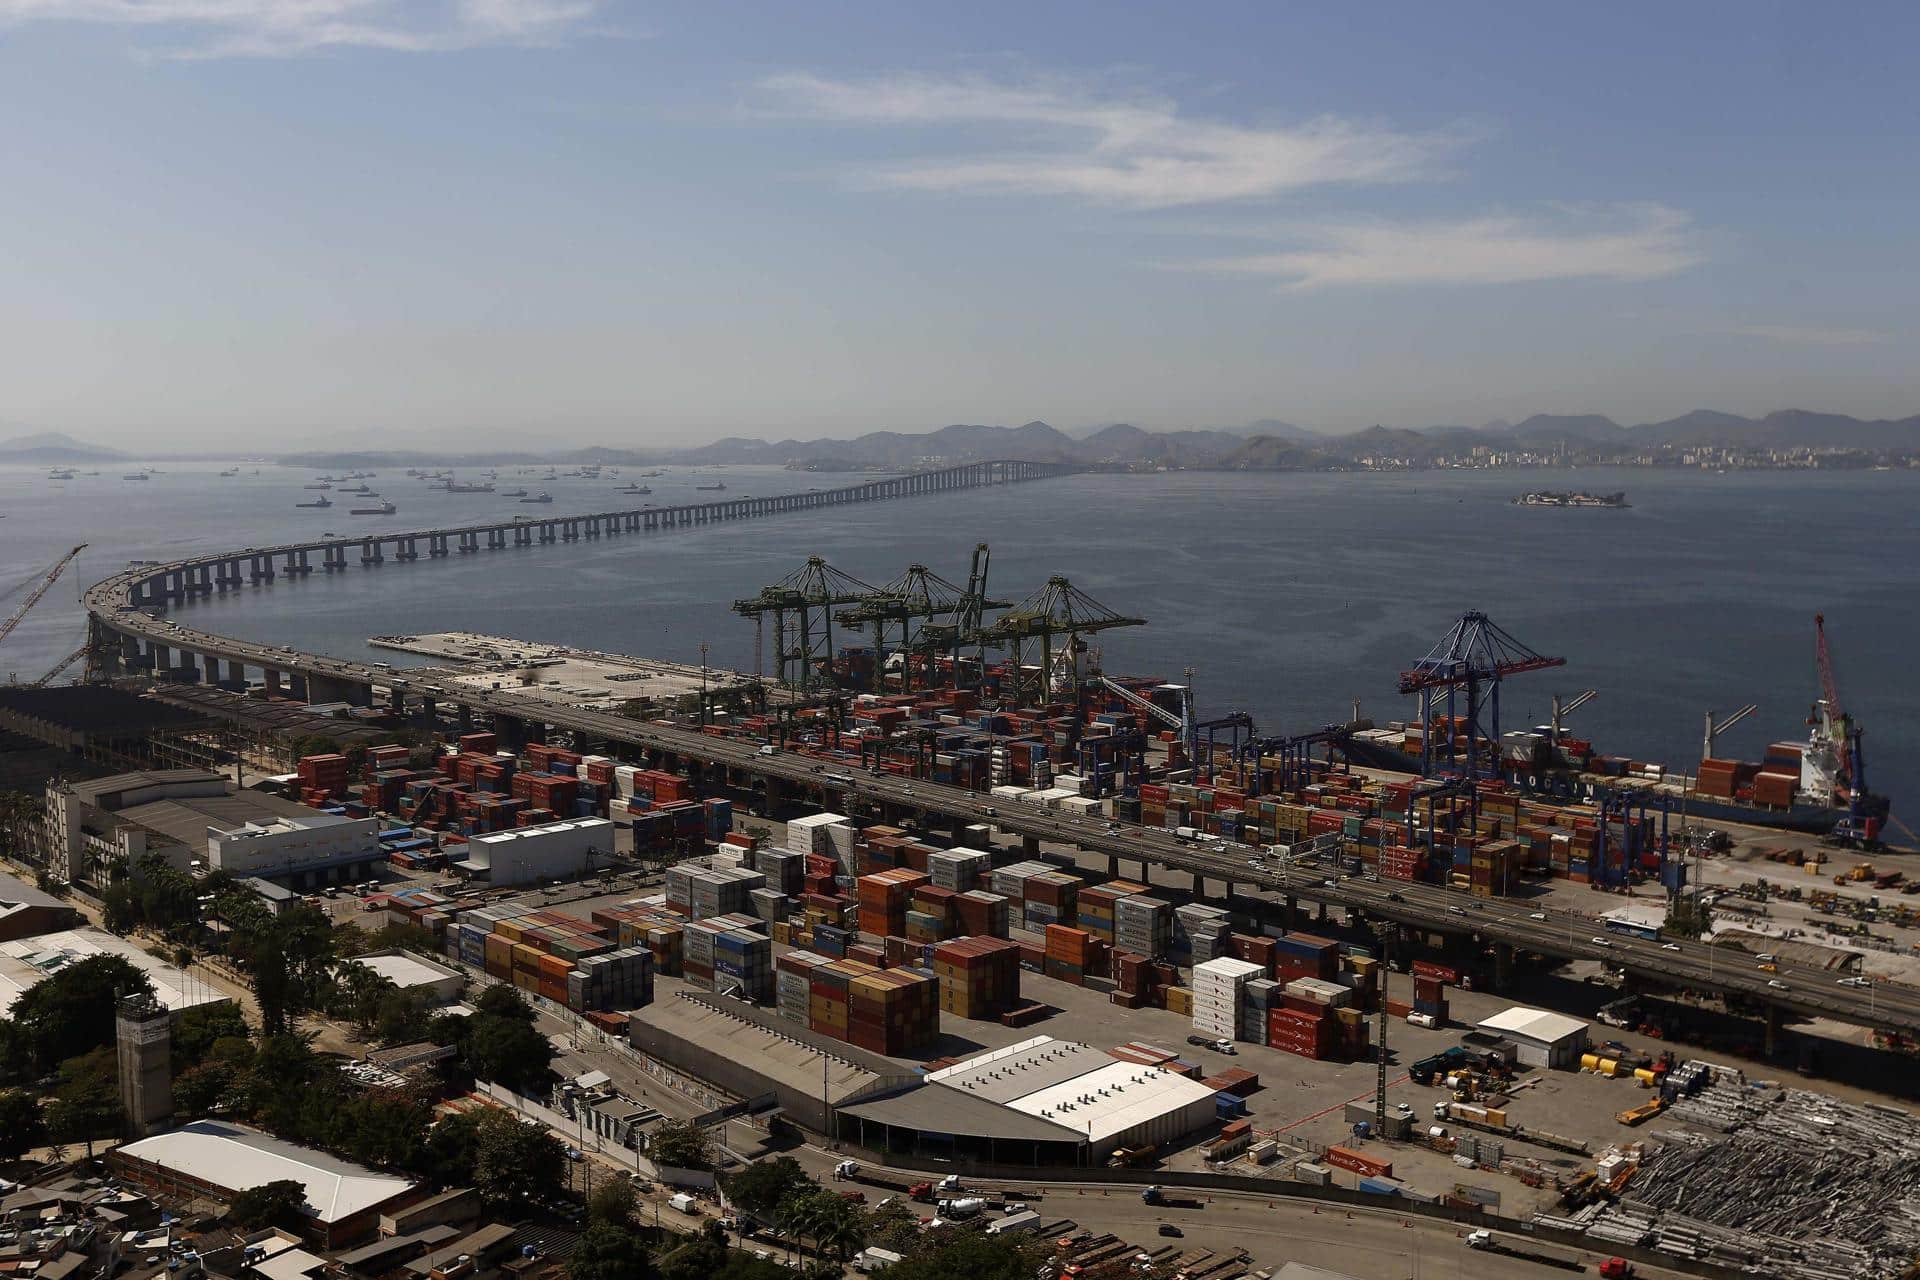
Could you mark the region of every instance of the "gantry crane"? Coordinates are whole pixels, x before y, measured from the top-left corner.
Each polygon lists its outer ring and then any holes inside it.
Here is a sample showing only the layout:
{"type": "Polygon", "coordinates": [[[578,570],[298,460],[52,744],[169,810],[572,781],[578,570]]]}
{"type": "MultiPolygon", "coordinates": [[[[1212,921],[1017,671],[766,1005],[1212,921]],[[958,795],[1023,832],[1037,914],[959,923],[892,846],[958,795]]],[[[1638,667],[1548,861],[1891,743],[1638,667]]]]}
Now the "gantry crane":
{"type": "Polygon", "coordinates": [[[1444,691],[1444,715],[1448,718],[1443,764],[1464,768],[1469,778],[1479,775],[1483,741],[1497,753],[1500,741],[1500,685],[1506,676],[1563,666],[1566,659],[1539,654],[1493,623],[1484,612],[1468,611],[1459,618],[1440,642],[1411,668],[1400,673],[1400,693],[1419,695],[1422,732],[1422,773],[1431,773],[1437,755],[1432,721],[1436,691],[1444,691]],[[1453,725],[1458,713],[1457,698],[1465,695],[1466,738],[1464,763],[1454,745],[1453,725]]]}
{"type": "Polygon", "coordinates": [[[1076,690],[1080,680],[1079,659],[1086,648],[1084,636],[1113,628],[1145,625],[1145,619],[1122,616],[1072,586],[1066,577],[1055,574],[1046,584],[982,631],[982,643],[1011,652],[1016,699],[1044,703],[1056,685],[1076,690]],[[1038,641],[1038,675],[1030,679],[1027,672],[1028,645],[1038,641]],[[1056,672],[1056,648],[1060,669],[1056,672]]]}
{"type": "Polygon", "coordinates": [[[1822,696],[1809,718],[1812,731],[1803,766],[1802,786],[1814,794],[1832,797],[1844,786],[1848,811],[1828,836],[1830,842],[1850,847],[1877,848],[1881,824],[1888,819],[1890,807],[1887,797],[1871,795],[1867,783],[1862,730],[1854,723],[1841,704],[1822,613],[1816,615],[1816,660],[1822,696]]]}
{"type": "Polygon", "coordinates": [[[911,690],[914,658],[921,654],[930,659],[979,629],[977,621],[984,608],[1006,608],[1009,602],[985,599],[982,559],[987,547],[981,543],[975,550],[975,574],[964,589],[921,564],[912,564],[902,576],[837,615],[837,621],[849,628],[870,627],[874,640],[877,676],[883,676],[888,662],[888,626],[897,626],[902,664],[901,689],[911,690]],[[975,622],[963,631],[957,620],[969,613],[975,622]],[[953,625],[940,625],[936,619],[955,618],[953,625]]]}
{"type": "Polygon", "coordinates": [[[875,597],[878,589],[832,567],[820,556],[811,556],[801,568],[763,590],[755,597],[734,601],[733,612],[756,620],[756,675],[765,675],[762,654],[763,624],[767,614],[774,616],[777,677],[784,687],[806,693],[821,683],[832,684],[831,667],[834,655],[832,609],[875,597]]]}
{"type": "Polygon", "coordinates": [[[949,621],[929,619],[922,622],[915,648],[928,653],[947,652],[954,662],[954,683],[961,688],[975,687],[974,682],[985,667],[986,611],[1010,607],[1008,602],[990,599],[987,594],[987,582],[990,565],[990,546],[980,542],[973,550],[967,584],[949,621]],[[968,649],[973,650],[972,676],[963,658],[968,649]]]}
{"type": "Polygon", "coordinates": [[[1550,742],[1557,747],[1564,730],[1565,717],[1584,706],[1598,696],[1598,690],[1588,689],[1570,699],[1563,699],[1561,695],[1555,694],[1552,699],[1549,727],[1550,742]]]}

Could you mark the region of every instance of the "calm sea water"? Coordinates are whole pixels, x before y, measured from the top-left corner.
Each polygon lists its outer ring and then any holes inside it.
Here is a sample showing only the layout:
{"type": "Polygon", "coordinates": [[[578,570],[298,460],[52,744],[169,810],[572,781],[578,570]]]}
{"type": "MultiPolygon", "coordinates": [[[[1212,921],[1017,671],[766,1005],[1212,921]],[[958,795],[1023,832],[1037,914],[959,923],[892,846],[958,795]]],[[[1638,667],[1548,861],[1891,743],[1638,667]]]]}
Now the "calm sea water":
{"type": "MultiPolygon", "coordinates": [[[[1016,601],[1057,573],[1116,610],[1151,623],[1098,636],[1108,669],[1176,678],[1190,665],[1203,714],[1247,709],[1267,732],[1299,731],[1347,715],[1355,698],[1379,721],[1411,713],[1394,682],[1467,609],[1482,609],[1523,642],[1569,665],[1509,682],[1503,698],[1509,727],[1543,720],[1552,694],[1600,693],[1571,723],[1605,750],[1689,767],[1699,754],[1703,711],[1759,703],[1760,712],[1722,738],[1721,751],[1755,758],[1768,741],[1800,738],[1814,696],[1813,614],[1827,614],[1843,701],[1866,727],[1870,779],[1912,823],[1920,808],[1920,687],[1910,654],[1920,627],[1920,472],[1709,474],[1590,469],[1577,472],[1090,476],[675,533],[474,556],[289,582],[192,606],[193,623],[267,642],[363,656],[371,634],[463,628],[697,661],[703,639],[715,665],[752,666],[754,629],[727,608],[817,553],[858,578],[881,585],[917,560],[962,583],[974,543],[993,546],[992,592],[1016,601]],[[1520,509],[1508,499],[1534,486],[1629,491],[1630,511],[1520,509]]],[[[371,482],[401,513],[382,520],[294,508],[312,474],[267,466],[219,479],[220,464],[165,464],[149,482],[122,481],[125,463],[62,483],[31,469],[0,469],[0,590],[29,576],[78,540],[93,544],[80,564],[0,648],[0,669],[35,677],[81,640],[77,587],[140,559],[380,526],[401,529],[488,518],[679,502],[723,474],[731,493],[768,494],[841,482],[758,467],[659,476],[644,500],[612,493],[629,479],[501,479],[554,494],[552,507],[526,507],[501,496],[445,494],[391,472],[371,482]]]]}

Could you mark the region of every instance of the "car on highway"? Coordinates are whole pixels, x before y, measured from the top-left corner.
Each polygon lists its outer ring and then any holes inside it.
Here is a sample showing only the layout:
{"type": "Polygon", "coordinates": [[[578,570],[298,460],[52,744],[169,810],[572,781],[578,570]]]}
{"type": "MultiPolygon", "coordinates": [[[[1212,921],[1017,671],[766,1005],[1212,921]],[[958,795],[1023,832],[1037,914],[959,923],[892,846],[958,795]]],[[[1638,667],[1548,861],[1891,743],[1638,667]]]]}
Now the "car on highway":
{"type": "Polygon", "coordinates": [[[1851,976],[1837,980],[1837,985],[1855,988],[1870,988],[1874,985],[1872,980],[1863,976],[1851,976]]]}
{"type": "Polygon", "coordinates": [[[1662,943],[1661,950],[1671,952],[1680,952],[1682,949],[1677,943],[1662,943]]]}
{"type": "Polygon", "coordinates": [[[1158,1236],[1178,1238],[1183,1235],[1181,1228],[1175,1224],[1163,1222],[1158,1225],[1157,1232],[1158,1236]]]}
{"type": "Polygon", "coordinates": [[[1768,980],[1767,985],[1770,988],[1785,991],[1790,989],[1788,984],[1776,978],[1768,980]]]}
{"type": "Polygon", "coordinates": [[[1536,921],[1543,921],[1547,919],[1546,913],[1541,911],[1529,912],[1528,919],[1536,921]]]}
{"type": "Polygon", "coordinates": [[[1464,909],[1456,905],[1449,905],[1447,908],[1448,913],[1463,916],[1466,914],[1464,909]]]}
{"type": "Polygon", "coordinates": [[[1333,888],[1337,888],[1337,882],[1332,879],[1323,879],[1322,884],[1324,887],[1333,888]]]}
{"type": "Polygon", "coordinates": [[[1609,948],[1613,945],[1605,938],[1598,936],[1594,936],[1590,938],[1590,943],[1605,948],[1609,948]]]}
{"type": "Polygon", "coordinates": [[[1386,895],[1389,902],[1404,902],[1405,900],[1402,894],[1397,891],[1391,891],[1386,895]]]}

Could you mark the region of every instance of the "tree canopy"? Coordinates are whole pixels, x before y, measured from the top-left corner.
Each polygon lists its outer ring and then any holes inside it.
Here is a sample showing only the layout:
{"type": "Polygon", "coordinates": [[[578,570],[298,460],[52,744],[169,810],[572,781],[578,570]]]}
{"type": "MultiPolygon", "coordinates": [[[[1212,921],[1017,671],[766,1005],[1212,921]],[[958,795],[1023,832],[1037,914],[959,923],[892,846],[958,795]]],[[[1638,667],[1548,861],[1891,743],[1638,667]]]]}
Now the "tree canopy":
{"type": "Polygon", "coordinates": [[[438,1019],[433,1025],[457,1032],[462,1065],[477,1078],[492,1081],[529,1096],[543,1094],[550,1080],[554,1047],[535,1025],[535,1014],[516,989],[503,985],[489,986],[475,1003],[475,1012],[461,1028],[447,1027],[438,1019]]]}
{"type": "Polygon", "coordinates": [[[646,1153],[656,1164],[691,1170],[711,1170],[713,1166],[711,1141],[705,1130],[686,1122],[667,1120],[656,1126],[647,1137],[646,1153]]]}
{"type": "Polygon", "coordinates": [[[298,1225],[306,1202],[306,1187],[298,1180],[284,1179],[268,1182],[236,1193],[229,1207],[228,1219],[235,1225],[245,1230],[253,1230],[273,1226],[293,1228],[298,1225]]]}
{"type": "Polygon", "coordinates": [[[114,1042],[116,1008],[121,998],[138,994],[152,995],[152,984],[144,973],[121,955],[99,954],[76,961],[31,987],[14,1004],[11,1016],[20,1033],[5,1046],[26,1060],[8,1064],[14,1069],[44,1073],[62,1062],[114,1042]]]}

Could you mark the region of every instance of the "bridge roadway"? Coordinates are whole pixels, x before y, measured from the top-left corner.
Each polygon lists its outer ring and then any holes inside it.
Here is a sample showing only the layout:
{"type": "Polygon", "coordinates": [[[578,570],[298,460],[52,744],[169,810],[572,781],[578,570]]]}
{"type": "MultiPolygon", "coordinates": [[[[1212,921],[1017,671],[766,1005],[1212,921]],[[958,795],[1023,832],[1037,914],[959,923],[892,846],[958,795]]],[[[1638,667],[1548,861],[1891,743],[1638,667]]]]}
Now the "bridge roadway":
{"type": "Polygon", "coordinates": [[[1841,987],[1831,972],[1782,964],[1774,975],[1758,971],[1750,958],[1685,941],[1656,941],[1606,934],[1590,916],[1501,899],[1477,899],[1433,885],[1353,877],[1307,866],[1250,865],[1247,846],[1218,851],[1154,829],[1075,818],[931,782],[848,772],[791,752],[763,754],[758,744],[667,723],[638,721],[609,712],[571,708],[427,674],[267,646],[186,628],[136,603],[137,587],[159,577],[232,558],[212,554],[159,566],[138,565],[89,589],[86,595],[95,663],[169,666],[172,654],[197,655],[211,679],[227,664],[229,685],[248,667],[260,669],[273,688],[284,678],[312,701],[370,701],[377,686],[398,703],[459,707],[487,714],[514,730],[543,725],[725,771],[729,780],[747,785],[760,781],[819,793],[827,805],[875,804],[893,812],[936,816],[961,825],[987,823],[1030,840],[1059,842],[1117,859],[1192,873],[1198,889],[1208,879],[1297,900],[1324,903],[1429,931],[1474,936],[1492,944],[1546,955],[1600,961],[1654,981],[1748,997],[1769,1009],[1769,1036],[1780,1012],[1920,1033],[1920,989],[1897,985],[1841,987]]]}

